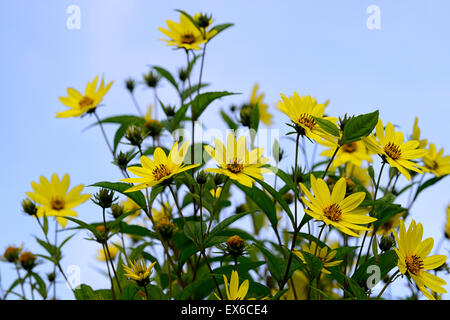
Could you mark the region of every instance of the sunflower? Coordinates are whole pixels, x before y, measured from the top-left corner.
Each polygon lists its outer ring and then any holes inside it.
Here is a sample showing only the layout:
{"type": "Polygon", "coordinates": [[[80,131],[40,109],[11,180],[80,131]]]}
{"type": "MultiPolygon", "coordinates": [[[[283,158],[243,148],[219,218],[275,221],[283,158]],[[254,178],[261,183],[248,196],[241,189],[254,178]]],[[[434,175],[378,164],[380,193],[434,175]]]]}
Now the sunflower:
{"type": "Polygon", "coordinates": [[[450,239],[450,204],[449,204],[446,209],[446,223],[444,233],[446,238],[449,239],[450,239]]]}
{"type": "MultiPolygon", "coordinates": [[[[337,252],[333,250],[328,251],[328,246],[323,246],[322,248],[318,248],[316,242],[313,241],[309,246],[305,244],[302,247],[302,251],[306,252],[318,257],[321,261],[323,265],[322,273],[327,274],[331,273],[325,268],[337,266],[344,260],[339,260],[333,261],[334,257],[335,257],[337,252]]],[[[296,256],[300,258],[306,265],[306,261],[301,251],[294,249],[293,251],[296,256]]]]}
{"type": "MultiPolygon", "coordinates": [[[[362,164],[362,161],[372,162],[372,158],[370,156],[366,147],[362,141],[357,141],[342,145],[338,150],[332,164],[332,169],[340,166],[346,164],[351,164],[359,168],[362,164]]],[[[332,157],[334,153],[336,148],[336,144],[326,140],[321,143],[322,144],[329,148],[329,149],[323,151],[320,155],[330,158],[332,157]]]]}
{"type": "Polygon", "coordinates": [[[397,168],[408,180],[412,179],[408,170],[411,170],[422,174],[421,167],[417,164],[411,161],[411,160],[420,158],[425,155],[426,150],[418,149],[420,143],[416,140],[411,140],[404,143],[404,136],[402,132],[395,132],[393,124],[389,122],[384,129],[381,119],[379,119],[376,128],[376,138],[372,133],[370,136],[361,138],[369,150],[374,153],[379,154],[384,160],[388,162],[390,166],[397,168]]]}
{"type": "MultiPolygon", "coordinates": [[[[117,245],[121,245],[118,243],[114,244],[108,244],[108,250],[112,260],[114,260],[117,255],[117,254],[119,251],[117,245]]],[[[104,261],[108,259],[109,261],[109,257],[106,255],[105,257],[105,250],[101,249],[99,249],[98,251],[97,249],[97,254],[96,259],[100,261],[104,261]]]]}
{"type": "Polygon", "coordinates": [[[407,232],[404,221],[400,221],[400,231],[399,236],[395,231],[394,234],[399,248],[394,249],[397,254],[398,258],[397,266],[402,274],[408,274],[414,281],[422,293],[431,300],[435,299],[428,289],[433,292],[442,293],[446,293],[446,290],[441,286],[446,285],[445,281],[438,277],[425,271],[436,269],[446,262],[446,255],[436,255],[428,256],[433,247],[434,241],[431,237],[422,241],[423,233],[423,228],[421,223],[416,224],[415,220],[412,220],[407,232]]]}
{"type": "Polygon", "coordinates": [[[122,204],[124,213],[128,213],[132,211],[134,211],[133,213],[126,218],[127,222],[130,222],[136,218],[140,216],[141,211],[141,207],[133,200],[130,198],[125,199],[127,200],[122,201],[122,204]]]}
{"type": "Polygon", "coordinates": [[[272,115],[268,112],[267,111],[269,107],[268,105],[263,102],[264,97],[264,93],[258,94],[257,92],[259,88],[258,83],[253,86],[252,92],[250,98],[250,105],[253,106],[258,106],[260,119],[265,125],[270,126],[272,123],[272,115]]]}
{"type": "Polygon", "coordinates": [[[168,202],[165,202],[161,207],[159,211],[154,208],[152,208],[152,214],[154,222],[157,223],[161,221],[163,219],[167,219],[171,217],[171,213],[173,208],[173,206],[170,206],[168,202]]]}
{"type": "MultiPolygon", "coordinates": [[[[228,280],[226,276],[224,274],[223,276],[225,287],[226,292],[227,296],[227,300],[243,300],[245,297],[248,291],[249,287],[249,282],[250,281],[246,280],[240,285],[239,284],[239,276],[237,271],[233,270],[232,272],[229,287],[228,284],[228,280]]],[[[221,300],[219,296],[218,297],[216,293],[214,293],[217,298],[217,299],[221,300]]]]}
{"type": "Polygon", "coordinates": [[[305,213],[318,220],[322,221],[327,225],[331,225],[343,232],[351,236],[360,237],[354,230],[370,230],[360,225],[371,223],[377,219],[366,215],[371,210],[368,208],[357,208],[365,198],[365,192],[357,192],[345,197],[346,191],[346,178],[340,178],[334,186],[331,195],[327,185],[323,179],[317,179],[311,174],[311,185],[314,197],[302,182],[300,186],[307,198],[302,197],[303,202],[310,210],[305,209],[305,213]]]}
{"type": "Polygon", "coordinates": [[[170,38],[170,40],[160,39],[166,42],[170,46],[175,46],[178,48],[184,48],[187,50],[200,50],[200,45],[207,42],[208,37],[205,39],[201,31],[184,14],[181,14],[179,23],[169,20],[165,21],[169,29],[169,30],[159,27],[158,29],[165,35],[170,38]]]}
{"type": "Polygon", "coordinates": [[[345,170],[345,177],[348,178],[354,178],[363,186],[367,187],[370,183],[371,180],[369,175],[368,172],[367,168],[364,168],[350,164],[347,164],[345,170]]]}
{"type": "Polygon", "coordinates": [[[215,150],[210,146],[205,146],[205,149],[209,154],[219,164],[219,168],[209,168],[204,170],[207,172],[211,172],[225,175],[232,179],[237,181],[243,185],[251,187],[255,179],[265,180],[261,174],[271,172],[269,169],[260,167],[269,161],[267,158],[262,157],[263,152],[263,148],[257,148],[248,152],[246,146],[246,137],[240,137],[237,141],[233,133],[230,133],[227,138],[227,147],[225,147],[222,142],[217,139],[214,140],[215,146],[215,150]]]}
{"type": "Polygon", "coordinates": [[[69,174],[67,174],[60,180],[56,174],[53,174],[50,182],[43,176],[40,177],[40,184],[31,181],[31,185],[34,192],[27,192],[26,195],[31,199],[41,206],[38,207],[37,216],[39,217],[48,216],[55,216],[59,224],[63,227],[65,227],[67,223],[67,219],[63,218],[66,216],[76,217],[78,213],[72,209],[90,199],[91,194],[81,194],[81,193],[85,185],[79,185],[68,191],[70,182],[69,174]]]}
{"type": "Polygon", "coordinates": [[[162,148],[156,148],[153,155],[153,161],[145,156],[141,156],[140,160],[142,167],[129,167],[128,170],[134,174],[140,176],[140,178],[129,178],[123,179],[120,181],[131,183],[139,183],[139,184],[128,189],[124,192],[133,192],[160,184],[169,182],[174,175],[199,166],[201,164],[196,164],[184,166],[183,161],[188,150],[189,143],[185,142],[179,150],[177,141],[170,150],[169,156],[166,155],[162,148]]]}
{"type": "Polygon", "coordinates": [[[142,259],[139,261],[135,260],[134,263],[130,260],[129,261],[131,267],[129,267],[123,264],[124,272],[125,270],[124,276],[129,278],[135,281],[140,286],[145,286],[150,282],[149,278],[153,268],[157,261],[153,262],[149,267],[147,267],[144,259],[142,259]]]}
{"type": "Polygon", "coordinates": [[[379,235],[384,236],[388,236],[395,231],[395,229],[399,226],[403,216],[405,215],[405,212],[401,212],[388,219],[386,222],[379,226],[376,232],[379,235]]]}
{"type": "Polygon", "coordinates": [[[315,98],[308,95],[306,96],[300,96],[295,91],[292,97],[286,97],[285,95],[281,94],[282,101],[279,101],[277,105],[278,109],[287,115],[291,120],[295,124],[303,130],[303,135],[318,142],[322,142],[322,139],[337,143],[337,139],[324,131],[316,122],[313,117],[321,118],[336,123],[338,119],[330,117],[324,117],[325,104],[318,104],[315,98]]]}
{"type": "Polygon", "coordinates": [[[103,76],[99,87],[97,90],[98,76],[92,82],[87,84],[86,86],[84,95],[75,89],[71,88],[67,88],[68,97],[59,97],[59,100],[66,106],[71,109],[61,112],[57,112],[57,118],[78,117],[84,115],[82,114],[93,112],[98,105],[102,100],[104,96],[109,90],[114,81],[109,82],[105,87],[103,76]]]}
{"type": "Polygon", "coordinates": [[[444,150],[442,147],[438,153],[436,147],[433,143],[430,143],[428,152],[423,156],[424,166],[423,170],[426,172],[431,172],[437,177],[445,175],[450,174],[450,156],[443,156],[444,150]]]}

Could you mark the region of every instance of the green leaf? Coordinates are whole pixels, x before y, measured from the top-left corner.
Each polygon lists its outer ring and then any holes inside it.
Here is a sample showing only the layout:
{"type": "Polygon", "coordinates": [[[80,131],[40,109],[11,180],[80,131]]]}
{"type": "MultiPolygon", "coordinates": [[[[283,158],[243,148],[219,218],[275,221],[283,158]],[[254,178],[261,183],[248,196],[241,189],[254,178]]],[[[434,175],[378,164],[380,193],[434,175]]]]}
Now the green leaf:
{"type": "Polygon", "coordinates": [[[95,300],[96,295],[95,295],[94,291],[90,286],[83,284],[82,283],[79,287],[74,290],[74,295],[76,300],[95,300]]]}
{"type": "Polygon", "coordinates": [[[222,110],[220,110],[220,113],[223,119],[226,123],[230,129],[235,130],[239,129],[238,128],[238,125],[222,110]]]}
{"type": "Polygon", "coordinates": [[[177,82],[173,76],[169,71],[162,67],[158,66],[153,66],[152,68],[158,72],[158,73],[172,84],[177,91],[179,91],[178,85],[177,82]]]}
{"type": "Polygon", "coordinates": [[[260,209],[264,212],[274,228],[277,228],[278,219],[276,214],[276,210],[272,200],[267,194],[260,189],[255,186],[251,188],[244,186],[240,184],[234,180],[231,180],[234,184],[246,194],[249,198],[255,202],[260,209]]]}
{"type": "Polygon", "coordinates": [[[264,256],[266,260],[267,264],[267,266],[273,278],[280,284],[281,281],[284,275],[284,274],[286,267],[286,263],[281,259],[273,254],[261,244],[257,242],[256,241],[255,245],[261,252],[264,256]]]}
{"type": "Polygon", "coordinates": [[[48,235],[48,227],[49,229],[48,223],[48,219],[46,214],[44,212],[43,219],[43,231],[45,235],[48,235]]]}
{"type": "Polygon", "coordinates": [[[310,274],[313,279],[318,277],[321,273],[323,266],[323,264],[321,260],[316,256],[308,252],[302,250],[301,252],[306,262],[307,267],[310,274]]]}
{"type": "Polygon", "coordinates": [[[215,26],[210,29],[212,30],[216,30],[217,32],[213,37],[217,36],[219,33],[234,25],[233,23],[223,23],[225,24],[220,24],[215,26]]]}
{"type": "Polygon", "coordinates": [[[185,104],[184,104],[176,111],[174,116],[172,122],[174,128],[178,127],[179,123],[186,117],[186,113],[191,103],[190,102],[185,104]]]}
{"type": "Polygon", "coordinates": [[[254,105],[256,106],[252,106],[250,114],[249,124],[249,128],[255,130],[253,131],[257,132],[259,126],[260,118],[259,109],[258,105],[254,105]]]}
{"type": "Polygon", "coordinates": [[[146,211],[147,210],[147,206],[145,197],[141,191],[130,192],[126,193],[125,191],[131,187],[132,187],[132,184],[125,183],[121,182],[119,182],[113,183],[115,182],[101,181],[103,182],[98,182],[91,185],[89,186],[92,187],[99,187],[104,188],[118,192],[126,196],[131,199],[135,202],[142,208],[146,211]]]}
{"type": "Polygon", "coordinates": [[[157,235],[153,232],[142,226],[136,225],[129,225],[123,222],[120,224],[121,228],[121,232],[127,234],[132,235],[145,237],[149,237],[155,239],[159,239],[157,235]]]}
{"type": "Polygon", "coordinates": [[[378,122],[379,112],[378,110],[374,111],[375,112],[360,115],[355,117],[350,118],[344,127],[341,140],[339,145],[342,145],[357,141],[361,139],[361,137],[365,137],[369,135],[373,130],[378,122]]]}
{"type": "MultiPolygon", "coordinates": [[[[294,222],[294,217],[289,207],[289,206],[285,200],[279,193],[268,184],[258,179],[255,179],[265,190],[271,194],[280,205],[287,214],[290,219],[293,224],[294,222]]],[[[276,224],[273,226],[276,227],[276,224]]]]}
{"type": "Polygon", "coordinates": [[[182,10],[178,9],[174,9],[179,12],[188,18],[192,23],[198,30],[198,31],[202,32],[201,28],[199,27],[197,23],[193,18],[193,17],[186,12],[182,10]]]}
{"type": "Polygon", "coordinates": [[[132,284],[128,284],[127,286],[123,288],[122,292],[119,299],[122,300],[142,300],[142,298],[138,293],[139,289],[136,285],[132,284]]]}
{"type": "Polygon", "coordinates": [[[47,288],[45,283],[41,277],[36,273],[35,272],[31,272],[31,276],[36,280],[37,288],[37,290],[41,296],[44,300],[47,298],[47,288]]]}
{"type": "Polygon", "coordinates": [[[208,236],[205,240],[205,247],[207,247],[214,237],[234,222],[249,214],[251,212],[249,211],[250,212],[245,212],[233,215],[220,222],[218,225],[211,230],[208,236]]]}
{"type": "Polygon", "coordinates": [[[83,229],[84,229],[88,230],[92,232],[96,238],[102,238],[102,236],[93,225],[89,224],[86,223],[80,220],[76,219],[72,217],[66,216],[65,218],[76,223],[83,229]]]}
{"type": "Polygon", "coordinates": [[[200,86],[200,89],[209,86],[209,84],[207,83],[201,83],[201,85],[196,84],[189,88],[190,87],[186,88],[182,93],[181,91],[181,99],[184,101],[190,97],[190,95],[194,95],[195,92],[196,94],[200,86]]]}
{"type": "Polygon", "coordinates": [[[207,226],[205,222],[200,223],[199,221],[186,221],[186,223],[184,226],[184,232],[185,236],[194,242],[194,244],[200,244],[204,233],[206,232],[207,228],[207,226]]]}
{"type": "Polygon", "coordinates": [[[126,124],[122,124],[117,130],[114,137],[113,146],[113,153],[116,154],[117,148],[121,140],[124,136],[127,130],[131,124],[129,123],[124,123],[126,124]]]}
{"type": "Polygon", "coordinates": [[[385,277],[391,270],[397,266],[398,257],[394,250],[389,250],[379,255],[378,258],[372,257],[359,267],[356,271],[352,277],[360,286],[368,290],[368,280],[373,274],[374,270],[374,266],[378,266],[380,273],[379,281],[382,281],[385,277]]]}
{"type": "Polygon", "coordinates": [[[448,175],[442,175],[444,176],[434,177],[426,181],[421,185],[419,186],[413,199],[413,201],[415,200],[422,191],[438,182],[442,179],[448,175]]]}
{"type": "Polygon", "coordinates": [[[322,118],[314,117],[313,115],[313,118],[322,129],[326,132],[336,137],[340,137],[340,131],[336,124],[328,120],[322,118]]]}
{"type": "Polygon", "coordinates": [[[230,95],[234,95],[238,93],[233,93],[225,91],[222,92],[208,92],[202,93],[196,96],[192,102],[194,110],[194,120],[198,120],[198,119],[203,112],[209,105],[210,103],[219,98],[230,95]]]}

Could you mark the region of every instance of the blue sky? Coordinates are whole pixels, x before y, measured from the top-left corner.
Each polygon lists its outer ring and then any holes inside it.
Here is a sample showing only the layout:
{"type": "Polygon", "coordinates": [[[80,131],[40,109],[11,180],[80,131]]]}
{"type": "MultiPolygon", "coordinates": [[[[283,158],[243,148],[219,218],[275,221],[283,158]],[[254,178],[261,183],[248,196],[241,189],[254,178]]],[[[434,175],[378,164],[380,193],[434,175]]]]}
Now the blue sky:
{"type": "MultiPolygon", "coordinates": [[[[225,128],[221,120],[217,120],[216,112],[230,103],[239,103],[248,99],[253,83],[258,82],[275,116],[275,124],[285,133],[286,118],[272,107],[282,93],[290,95],[295,91],[316,96],[320,102],[330,98],[329,112],[337,115],[366,113],[378,109],[383,120],[395,123],[407,134],[411,132],[414,117],[418,115],[423,137],[450,151],[448,123],[450,92],[450,46],[448,39],[450,3],[444,0],[428,1],[332,1],[172,1],[64,0],[30,1],[21,0],[0,2],[0,33],[3,46],[0,52],[2,125],[0,129],[2,152],[0,160],[2,184],[0,188],[3,199],[2,222],[0,226],[0,248],[24,242],[27,249],[38,250],[32,235],[40,235],[36,223],[21,213],[20,203],[31,188],[29,182],[38,180],[40,175],[50,177],[52,173],[71,174],[71,186],[105,180],[118,181],[121,177],[118,170],[110,164],[111,159],[98,128],[84,130],[94,119],[55,119],[55,113],[64,109],[57,98],[64,95],[68,86],[81,89],[97,75],[104,75],[106,81],[115,80],[114,85],[104,100],[105,107],[98,110],[101,117],[136,112],[122,83],[129,76],[141,79],[149,65],[161,65],[172,71],[185,64],[185,56],[181,51],[173,50],[158,39],[163,37],[157,28],[164,27],[166,19],[178,20],[177,8],[193,13],[200,11],[211,12],[217,23],[232,22],[236,25],[217,37],[208,47],[204,80],[211,83],[210,90],[224,90],[243,93],[215,103],[203,116],[203,122],[225,128]],[[381,11],[381,30],[369,30],[366,25],[368,5],[378,5],[381,11]],[[81,11],[81,29],[69,30],[66,26],[68,5],[78,5],[81,11]]],[[[429,191],[425,191],[413,208],[413,217],[424,224],[425,236],[442,237],[446,206],[450,201],[450,182],[446,179],[429,191]]],[[[100,279],[95,269],[104,266],[92,260],[97,248],[95,244],[84,240],[86,234],[81,233],[67,245],[64,265],[79,264],[82,270],[82,280],[98,288],[107,284],[106,279],[100,279]]],[[[100,219],[100,212],[90,203],[84,203],[78,210],[80,219],[91,221],[100,219]]],[[[166,82],[159,92],[160,97],[170,104],[178,101],[166,82]]],[[[154,101],[151,92],[138,87],[136,95],[143,106],[154,101]]],[[[1,263],[2,286],[6,287],[12,274],[9,266],[1,263]]],[[[61,287],[61,296],[70,297],[65,288],[61,287]]],[[[112,138],[112,127],[106,130],[112,138]]],[[[450,247],[445,243],[441,249],[450,247]]]]}

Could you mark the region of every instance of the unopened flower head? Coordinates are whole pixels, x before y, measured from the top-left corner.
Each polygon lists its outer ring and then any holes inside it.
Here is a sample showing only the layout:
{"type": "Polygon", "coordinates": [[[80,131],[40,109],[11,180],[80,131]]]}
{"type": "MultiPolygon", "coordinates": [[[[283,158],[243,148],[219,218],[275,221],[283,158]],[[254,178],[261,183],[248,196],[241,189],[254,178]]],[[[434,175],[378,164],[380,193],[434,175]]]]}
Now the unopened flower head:
{"type": "Polygon", "coordinates": [[[22,250],[23,244],[22,245],[18,247],[12,246],[8,246],[5,251],[3,255],[6,261],[11,262],[9,263],[14,263],[18,261],[20,255],[22,250]]]}
{"type": "Polygon", "coordinates": [[[124,270],[125,272],[124,276],[129,278],[135,281],[137,285],[144,287],[150,282],[150,275],[154,266],[156,263],[156,261],[152,263],[148,268],[144,259],[139,260],[135,260],[134,263],[130,260],[129,261],[130,266],[123,265],[124,270]]]}
{"type": "Polygon", "coordinates": [[[30,252],[28,251],[24,251],[20,256],[18,260],[18,261],[25,270],[30,271],[36,266],[36,256],[30,252]]]}

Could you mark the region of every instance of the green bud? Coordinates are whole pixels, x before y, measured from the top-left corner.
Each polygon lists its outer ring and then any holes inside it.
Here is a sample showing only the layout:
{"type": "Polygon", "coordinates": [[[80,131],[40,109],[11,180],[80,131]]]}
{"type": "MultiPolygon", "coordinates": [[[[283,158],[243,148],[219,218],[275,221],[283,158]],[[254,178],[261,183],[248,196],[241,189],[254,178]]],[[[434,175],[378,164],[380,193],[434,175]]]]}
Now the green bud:
{"type": "Polygon", "coordinates": [[[133,92],[135,88],[135,83],[134,79],[130,78],[125,81],[125,85],[127,89],[130,93],[134,93],[133,92]]]}
{"type": "Polygon", "coordinates": [[[115,219],[121,216],[124,212],[124,207],[122,205],[118,204],[112,204],[111,209],[111,213],[115,219]]]}
{"type": "Polygon", "coordinates": [[[36,216],[37,212],[37,207],[34,202],[33,203],[30,199],[26,199],[22,201],[22,205],[23,211],[27,214],[31,216],[36,216]]]}
{"type": "Polygon", "coordinates": [[[387,251],[391,249],[395,244],[395,238],[391,235],[387,236],[383,236],[380,241],[379,244],[379,246],[380,250],[385,251],[387,251]]]}
{"type": "Polygon", "coordinates": [[[144,139],[144,137],[143,132],[141,128],[134,125],[132,125],[126,130],[125,135],[125,137],[129,142],[131,145],[140,147],[142,143],[144,139]]]}
{"type": "Polygon", "coordinates": [[[202,185],[206,183],[208,175],[203,170],[201,171],[197,174],[197,178],[196,179],[198,184],[202,185]]]}
{"type": "Polygon", "coordinates": [[[154,74],[153,71],[148,72],[150,73],[144,74],[144,81],[147,85],[148,87],[155,88],[158,84],[159,81],[161,77],[157,74],[154,74]]]}
{"type": "Polygon", "coordinates": [[[114,198],[114,191],[103,188],[101,188],[98,193],[94,194],[92,201],[96,204],[104,209],[110,208],[115,201],[117,201],[118,197],[114,198]]]}

